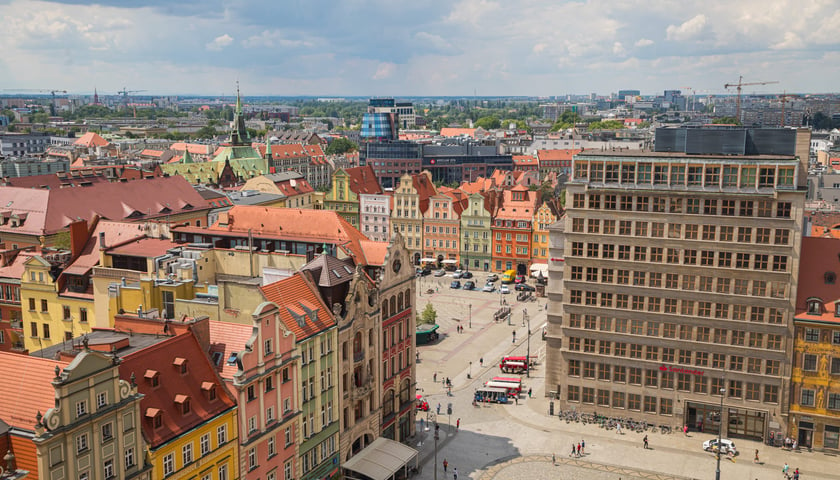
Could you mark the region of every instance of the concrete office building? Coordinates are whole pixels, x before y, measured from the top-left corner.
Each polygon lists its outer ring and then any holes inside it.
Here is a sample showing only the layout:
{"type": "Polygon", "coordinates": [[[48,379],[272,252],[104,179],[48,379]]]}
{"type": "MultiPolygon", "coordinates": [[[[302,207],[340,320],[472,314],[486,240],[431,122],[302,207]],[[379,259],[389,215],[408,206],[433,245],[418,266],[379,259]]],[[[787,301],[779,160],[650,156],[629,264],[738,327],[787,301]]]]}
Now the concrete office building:
{"type": "Polygon", "coordinates": [[[697,128],[657,132],[657,145],[673,151],[586,151],[574,157],[572,178],[567,185],[566,218],[550,227],[549,284],[546,390],[558,396],[560,408],[623,417],[717,434],[722,424],[724,436],[761,440],[787,432],[794,317],[804,205],[808,131],[697,128]]]}

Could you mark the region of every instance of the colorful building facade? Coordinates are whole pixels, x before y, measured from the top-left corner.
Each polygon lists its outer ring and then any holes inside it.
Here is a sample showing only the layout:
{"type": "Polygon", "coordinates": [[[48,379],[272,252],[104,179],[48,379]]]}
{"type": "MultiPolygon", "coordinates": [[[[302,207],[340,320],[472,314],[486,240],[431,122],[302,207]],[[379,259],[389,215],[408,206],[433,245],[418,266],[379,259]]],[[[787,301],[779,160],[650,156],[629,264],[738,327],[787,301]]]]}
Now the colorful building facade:
{"type": "Polygon", "coordinates": [[[468,269],[488,271],[491,269],[492,255],[492,241],[491,232],[493,201],[494,193],[473,193],[468,196],[467,207],[462,211],[460,219],[462,262],[468,269]]]}
{"type": "Polygon", "coordinates": [[[537,192],[531,191],[525,186],[519,185],[509,190],[504,190],[501,205],[495,215],[491,229],[493,238],[493,254],[492,259],[494,271],[500,272],[513,269],[520,275],[527,275],[531,259],[532,224],[537,206],[537,192]]]}

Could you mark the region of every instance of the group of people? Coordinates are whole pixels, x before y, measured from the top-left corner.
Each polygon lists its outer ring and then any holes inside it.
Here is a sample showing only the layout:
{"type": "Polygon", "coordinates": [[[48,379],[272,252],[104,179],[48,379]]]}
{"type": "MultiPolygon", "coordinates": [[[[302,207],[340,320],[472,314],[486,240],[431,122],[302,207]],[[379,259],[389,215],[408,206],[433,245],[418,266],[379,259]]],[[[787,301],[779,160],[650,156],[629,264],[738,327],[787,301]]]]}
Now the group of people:
{"type": "Polygon", "coordinates": [[[782,470],[783,474],[784,477],[788,480],[799,480],[800,476],[800,473],[798,468],[795,469],[792,475],[789,472],[789,464],[785,463],[782,470]]]}
{"type": "Polygon", "coordinates": [[[456,332],[459,333],[463,333],[464,331],[464,327],[460,325],[456,325],[456,332]]]}
{"type": "MultiPolygon", "coordinates": [[[[445,457],[442,463],[442,464],[444,472],[444,476],[447,473],[449,464],[446,458],[445,457]]],[[[458,476],[458,472],[457,468],[453,468],[453,476],[454,480],[457,480],[458,476]]]]}
{"type": "Polygon", "coordinates": [[[575,445],[573,442],[571,449],[571,454],[568,456],[578,458],[585,454],[585,441],[581,439],[581,441],[575,445]]]}
{"type": "Polygon", "coordinates": [[[798,449],[798,441],[795,439],[789,437],[785,437],[784,442],[784,447],[788,449],[792,449],[794,450],[798,449]]]}

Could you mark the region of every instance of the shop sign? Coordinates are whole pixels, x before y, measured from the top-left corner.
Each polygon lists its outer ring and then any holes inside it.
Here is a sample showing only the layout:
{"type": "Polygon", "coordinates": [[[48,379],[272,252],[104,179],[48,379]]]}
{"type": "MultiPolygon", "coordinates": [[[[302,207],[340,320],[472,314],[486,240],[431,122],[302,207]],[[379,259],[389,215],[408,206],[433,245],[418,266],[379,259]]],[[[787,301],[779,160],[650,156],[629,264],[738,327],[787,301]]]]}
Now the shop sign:
{"type": "Polygon", "coordinates": [[[675,366],[661,365],[659,369],[664,372],[670,372],[703,376],[705,371],[695,369],[679,367],[675,366]]]}

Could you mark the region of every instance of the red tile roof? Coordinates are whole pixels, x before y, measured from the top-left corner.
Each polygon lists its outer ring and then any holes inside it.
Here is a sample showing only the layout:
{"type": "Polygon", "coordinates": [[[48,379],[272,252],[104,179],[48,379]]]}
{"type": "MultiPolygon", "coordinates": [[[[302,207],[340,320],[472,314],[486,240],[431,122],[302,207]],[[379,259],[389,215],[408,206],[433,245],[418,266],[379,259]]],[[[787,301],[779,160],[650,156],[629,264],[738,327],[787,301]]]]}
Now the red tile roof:
{"type": "Polygon", "coordinates": [[[19,177],[7,177],[3,179],[3,186],[27,188],[45,188],[54,189],[70,187],[76,187],[87,184],[111,182],[110,180],[103,172],[99,172],[92,170],[72,170],[74,171],[50,174],[19,177]]]}
{"type": "Polygon", "coordinates": [[[444,137],[456,137],[465,135],[470,137],[474,137],[476,129],[474,128],[441,128],[440,135],[444,137]]]}
{"type": "Polygon", "coordinates": [[[350,178],[348,188],[356,194],[381,194],[382,190],[375,173],[371,165],[365,165],[367,166],[348,168],[344,169],[350,178]]]}
{"type": "Polygon", "coordinates": [[[280,208],[258,206],[236,205],[227,212],[227,224],[223,223],[224,215],[213,225],[207,228],[193,227],[176,227],[174,231],[210,234],[217,232],[228,232],[247,237],[249,230],[254,237],[282,239],[318,243],[326,242],[338,245],[361,261],[364,257],[359,241],[368,239],[335,211],[323,210],[280,208]]]}
{"type": "Polygon", "coordinates": [[[205,144],[194,144],[183,142],[176,142],[171,145],[169,149],[181,152],[188,150],[191,154],[206,155],[210,155],[212,152],[212,146],[205,144]]]}
{"type": "Polygon", "coordinates": [[[336,325],[332,312],[323,301],[309,272],[297,272],[292,276],[259,288],[266,300],[276,303],[279,307],[280,318],[291,332],[295,334],[296,341],[299,342],[317,334],[336,325]]]}
{"type": "Polygon", "coordinates": [[[220,354],[219,362],[215,364],[216,369],[220,374],[222,378],[229,380],[238,372],[238,367],[236,363],[230,364],[228,360],[232,354],[235,354],[245,349],[245,345],[254,333],[254,326],[249,324],[241,324],[219,321],[209,321],[210,337],[210,355],[212,360],[215,354],[220,354]]]}
{"type": "Polygon", "coordinates": [[[204,200],[182,176],[173,176],[114,183],[99,183],[80,188],[63,188],[48,190],[11,187],[0,187],[0,212],[9,211],[13,214],[27,214],[25,221],[18,228],[7,224],[0,226],[0,233],[19,233],[29,235],[40,235],[51,234],[62,230],[78,219],[91,220],[96,216],[106,219],[135,221],[209,209],[204,200]]]}
{"type": "Polygon", "coordinates": [[[109,248],[105,251],[110,255],[117,255],[152,258],[164,255],[168,250],[178,246],[168,239],[139,237],[135,239],[127,241],[109,248]]]}
{"type": "Polygon", "coordinates": [[[840,239],[816,237],[802,237],[796,304],[795,311],[800,312],[807,310],[807,299],[813,297],[819,298],[826,303],[840,298],[840,239]],[[829,272],[834,274],[834,283],[826,283],[826,276],[829,272]]]}
{"type": "Polygon", "coordinates": [[[538,160],[534,156],[526,155],[513,155],[513,161],[514,165],[538,165],[538,160]]]}
{"type": "Polygon", "coordinates": [[[838,304],[840,304],[840,300],[828,301],[823,298],[824,302],[821,314],[812,314],[808,313],[807,309],[803,311],[799,311],[795,316],[795,321],[806,321],[830,324],[840,324],[840,318],[835,313],[837,310],[838,304]]]}
{"type": "Polygon", "coordinates": [[[105,146],[109,144],[106,140],[96,133],[94,132],[87,132],[81,137],[76,140],[73,144],[79,146],[84,146],[90,148],[90,147],[105,146]]]}
{"type": "Polygon", "coordinates": [[[55,391],[51,383],[55,376],[55,367],[65,368],[68,362],[40,358],[5,352],[0,352],[0,410],[0,418],[11,426],[26,430],[33,431],[36,423],[35,415],[39,412],[43,415],[49,409],[55,407],[55,391]]]}
{"type": "Polygon", "coordinates": [[[145,395],[141,402],[141,422],[145,438],[149,441],[151,447],[155,448],[213,418],[235,406],[235,402],[223,385],[207,355],[194,335],[191,330],[123,357],[119,370],[121,379],[129,381],[133,372],[135,376],[139,392],[145,395]],[[201,387],[203,382],[212,382],[215,386],[217,399],[211,401],[201,387]],[[190,414],[181,414],[181,404],[175,402],[178,395],[190,398],[190,414]],[[158,410],[162,416],[162,426],[156,429],[150,419],[145,416],[151,411],[158,410]],[[144,377],[149,369],[158,373],[159,384],[156,388],[144,377]],[[176,365],[177,359],[186,359],[187,374],[182,374],[176,365]]]}
{"type": "Polygon", "coordinates": [[[518,185],[510,190],[504,190],[501,205],[495,216],[500,219],[517,220],[524,220],[531,221],[537,207],[537,192],[528,190],[527,187],[518,185]],[[518,201],[513,200],[513,194],[522,192],[524,200],[518,201]]]}
{"type": "Polygon", "coordinates": [[[360,243],[365,259],[365,264],[372,266],[380,266],[384,265],[388,246],[388,242],[381,241],[363,240],[360,243]]]}
{"type": "MultiPolygon", "coordinates": [[[[271,148],[272,156],[276,159],[287,158],[306,157],[312,155],[309,150],[305,149],[303,144],[272,144],[271,148]]],[[[258,150],[261,156],[265,157],[266,149],[266,144],[252,143],[252,147],[258,150]]]]}
{"type": "Polygon", "coordinates": [[[436,189],[428,174],[422,172],[419,174],[415,174],[411,176],[413,185],[419,196],[419,208],[421,215],[427,211],[429,203],[429,197],[437,193],[436,189]]]}
{"type": "Polygon", "coordinates": [[[582,149],[549,149],[545,150],[537,150],[537,156],[539,161],[554,160],[566,160],[571,161],[573,156],[583,151],[582,149]]]}
{"type": "Polygon", "coordinates": [[[99,265],[100,261],[99,244],[100,246],[100,235],[104,233],[104,241],[106,245],[111,245],[120,244],[144,237],[144,230],[142,224],[94,220],[94,225],[88,239],[78,257],[73,260],[61,274],[81,275],[85,275],[94,267],[99,265]]]}

